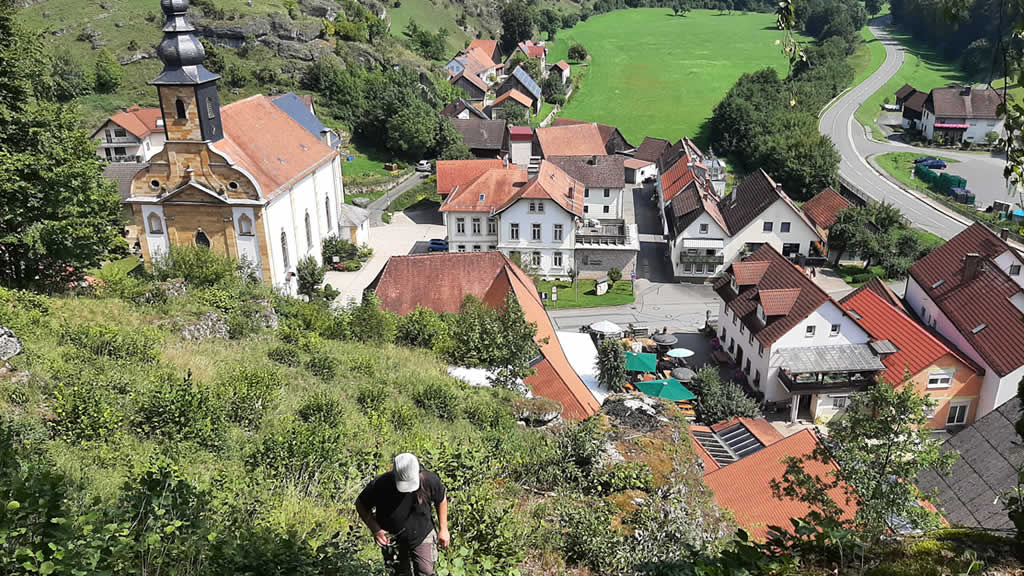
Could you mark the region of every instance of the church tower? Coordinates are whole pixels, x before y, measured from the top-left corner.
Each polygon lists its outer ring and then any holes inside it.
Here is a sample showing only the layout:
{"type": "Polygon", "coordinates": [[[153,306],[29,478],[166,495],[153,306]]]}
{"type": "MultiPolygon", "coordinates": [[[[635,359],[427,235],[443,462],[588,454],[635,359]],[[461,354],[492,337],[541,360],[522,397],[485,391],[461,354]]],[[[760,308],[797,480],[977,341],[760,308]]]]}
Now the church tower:
{"type": "Polygon", "coordinates": [[[164,65],[162,73],[149,84],[157,86],[167,141],[205,142],[217,142],[223,137],[220,106],[216,84],[219,76],[206,69],[202,63],[205,58],[205,51],[200,41],[193,33],[195,29],[188,20],[187,14],[189,7],[188,0],[161,0],[161,7],[166,19],[163,39],[157,48],[157,53],[164,65]]]}

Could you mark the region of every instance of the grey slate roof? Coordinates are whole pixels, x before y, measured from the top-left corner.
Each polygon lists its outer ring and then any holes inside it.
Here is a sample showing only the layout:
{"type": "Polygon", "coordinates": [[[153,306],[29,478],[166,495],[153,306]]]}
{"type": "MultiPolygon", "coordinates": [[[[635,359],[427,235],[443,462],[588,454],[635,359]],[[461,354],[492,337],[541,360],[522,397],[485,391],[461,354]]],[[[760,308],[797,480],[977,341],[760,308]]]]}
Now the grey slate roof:
{"type": "Polygon", "coordinates": [[[1019,444],[1014,425],[1020,414],[1020,400],[1013,398],[945,441],[940,449],[944,452],[959,452],[960,456],[948,477],[931,470],[920,473],[917,482],[918,487],[925,492],[937,491],[940,511],[952,525],[993,530],[1010,530],[1012,525],[1002,505],[1001,496],[1016,484],[1017,468],[1021,466],[1024,448],[1019,444]]]}
{"type": "Polygon", "coordinates": [[[332,147],[336,147],[341,143],[336,141],[336,137],[331,130],[324,125],[310,110],[308,106],[299,96],[292,92],[289,92],[273,99],[274,105],[285,113],[318,139],[323,139],[323,132],[332,132],[329,144],[332,147]]]}
{"type": "Polygon", "coordinates": [[[546,158],[564,171],[573,178],[580,181],[588,188],[609,188],[620,189],[625,187],[624,157],[619,155],[607,155],[603,156],[551,156],[546,158]]]}
{"type": "Polygon", "coordinates": [[[356,227],[369,218],[370,212],[364,209],[353,205],[343,203],[338,214],[340,227],[356,227]]]}
{"type": "Polygon", "coordinates": [[[115,162],[107,164],[104,168],[103,176],[116,182],[121,201],[129,198],[131,194],[131,184],[134,177],[140,170],[149,166],[148,162],[144,163],[126,162],[115,162]]]}
{"type": "Polygon", "coordinates": [[[805,346],[781,349],[777,352],[781,359],[780,366],[795,373],[862,372],[884,370],[885,366],[874,353],[870,345],[866,344],[848,344],[844,345],[818,346],[805,346]]]}
{"type": "Polygon", "coordinates": [[[470,149],[481,149],[498,151],[502,149],[506,123],[505,119],[493,120],[473,118],[469,119],[452,119],[457,130],[462,134],[464,142],[470,149]]]}

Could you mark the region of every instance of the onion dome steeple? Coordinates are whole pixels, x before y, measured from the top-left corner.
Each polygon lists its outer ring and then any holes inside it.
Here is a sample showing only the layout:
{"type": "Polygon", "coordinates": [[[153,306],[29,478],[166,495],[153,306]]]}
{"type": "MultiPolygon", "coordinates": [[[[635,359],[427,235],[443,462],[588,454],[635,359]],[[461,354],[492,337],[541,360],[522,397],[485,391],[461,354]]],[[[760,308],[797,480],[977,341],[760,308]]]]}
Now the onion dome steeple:
{"type": "Polygon", "coordinates": [[[207,70],[202,64],[205,57],[205,51],[200,41],[193,33],[195,29],[188,20],[187,15],[189,7],[188,0],[160,0],[161,8],[166,18],[163,30],[164,36],[157,48],[157,53],[164,65],[163,72],[150,84],[161,85],[197,85],[216,80],[219,76],[207,70]]]}

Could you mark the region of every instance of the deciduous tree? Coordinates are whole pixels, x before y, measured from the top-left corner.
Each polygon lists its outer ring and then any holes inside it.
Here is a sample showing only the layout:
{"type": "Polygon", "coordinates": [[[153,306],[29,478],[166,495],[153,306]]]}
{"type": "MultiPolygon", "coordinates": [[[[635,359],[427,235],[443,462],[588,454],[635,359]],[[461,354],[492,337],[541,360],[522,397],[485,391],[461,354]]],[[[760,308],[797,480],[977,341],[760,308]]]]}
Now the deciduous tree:
{"type": "Polygon", "coordinates": [[[577,42],[571,45],[567,55],[570,60],[576,62],[582,62],[586,60],[588,56],[588,51],[582,44],[577,42]]]}
{"type": "Polygon", "coordinates": [[[502,27],[500,42],[503,52],[511,53],[518,43],[533,38],[534,19],[530,6],[520,0],[510,0],[502,9],[500,18],[502,27]]]}

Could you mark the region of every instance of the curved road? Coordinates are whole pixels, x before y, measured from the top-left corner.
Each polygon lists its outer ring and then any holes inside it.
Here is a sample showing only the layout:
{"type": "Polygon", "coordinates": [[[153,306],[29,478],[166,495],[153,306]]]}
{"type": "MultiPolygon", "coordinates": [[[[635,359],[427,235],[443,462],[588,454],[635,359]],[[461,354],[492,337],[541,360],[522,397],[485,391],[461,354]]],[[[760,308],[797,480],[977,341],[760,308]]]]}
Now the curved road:
{"type": "Polygon", "coordinates": [[[896,205],[915,226],[949,239],[965,228],[968,222],[966,218],[940,210],[934,201],[923,198],[892,183],[873,168],[866,159],[876,154],[889,152],[910,151],[948,157],[959,161],[947,171],[965,176],[978,198],[979,205],[988,205],[994,199],[1007,197],[1002,179],[1003,160],[996,157],[914,147],[903,144],[870,140],[866,135],[865,129],[854,119],[854,113],[864,100],[876,92],[896,74],[904,62],[904,51],[902,46],[888,35],[883,28],[873,24],[869,29],[885,47],[886,59],[874,74],[842,96],[821,117],[819,127],[821,133],[830,136],[841,156],[840,175],[842,179],[863,191],[877,201],[884,201],[896,205]]]}

